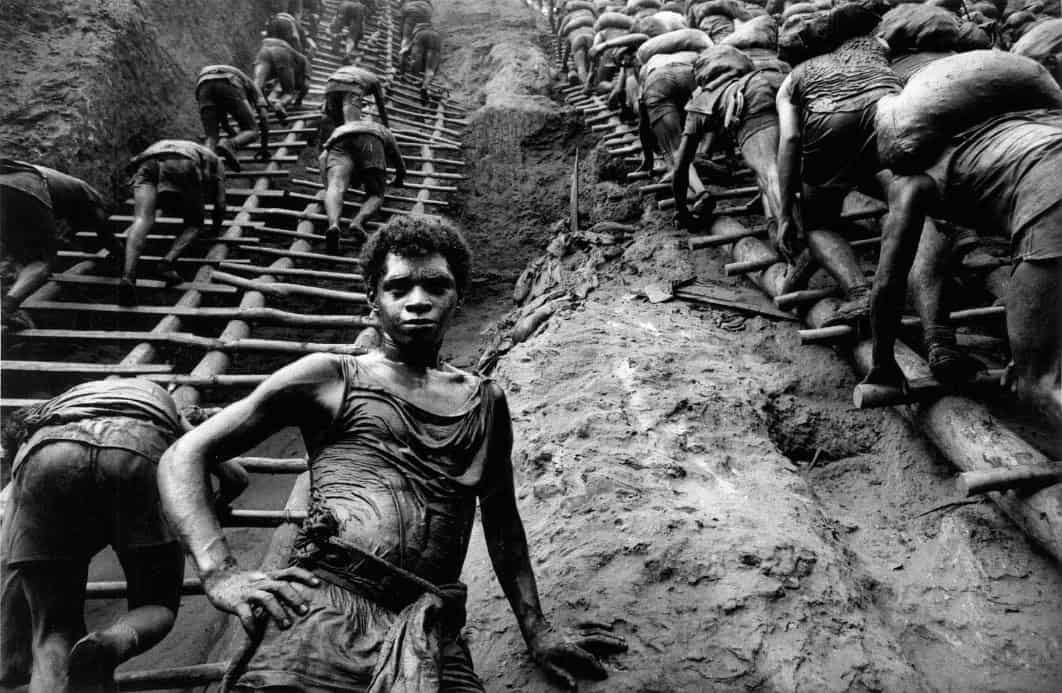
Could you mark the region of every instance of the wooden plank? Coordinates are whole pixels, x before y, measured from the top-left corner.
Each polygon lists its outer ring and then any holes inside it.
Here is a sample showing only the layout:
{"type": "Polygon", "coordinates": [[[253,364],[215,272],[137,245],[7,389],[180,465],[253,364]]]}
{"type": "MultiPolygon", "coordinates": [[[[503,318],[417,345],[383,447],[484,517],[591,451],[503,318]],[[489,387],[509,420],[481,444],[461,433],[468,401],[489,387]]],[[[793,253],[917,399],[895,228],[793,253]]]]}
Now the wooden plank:
{"type": "Polygon", "coordinates": [[[14,360],[3,360],[0,364],[0,370],[11,372],[48,373],[66,373],[91,375],[98,374],[129,375],[136,375],[170,373],[173,369],[173,365],[165,364],[138,364],[130,365],[95,363],[38,361],[14,360]]]}

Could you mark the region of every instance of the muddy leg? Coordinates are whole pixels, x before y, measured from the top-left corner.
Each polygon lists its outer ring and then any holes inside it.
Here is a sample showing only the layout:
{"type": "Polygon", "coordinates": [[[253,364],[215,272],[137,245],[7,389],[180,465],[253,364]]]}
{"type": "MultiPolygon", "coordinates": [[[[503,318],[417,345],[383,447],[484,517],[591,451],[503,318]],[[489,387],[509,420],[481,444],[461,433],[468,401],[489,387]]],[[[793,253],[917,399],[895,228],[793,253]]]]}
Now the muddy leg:
{"type": "Polygon", "coordinates": [[[769,220],[777,220],[777,216],[781,210],[781,201],[779,175],[777,164],[778,126],[772,126],[761,130],[746,139],[741,148],[743,158],[755,174],[758,186],[762,192],[765,211],[769,220]]]}
{"type": "Polygon", "coordinates": [[[324,198],[325,209],[328,220],[328,227],[326,231],[326,248],[329,253],[337,253],[339,249],[339,225],[343,207],[344,192],[348,189],[353,168],[353,163],[348,156],[326,157],[324,163],[327,167],[326,172],[326,190],[324,198]]]}
{"type": "Polygon", "coordinates": [[[29,693],[52,693],[66,690],[68,653],[74,644],[85,632],[83,617],[87,565],[68,561],[40,561],[19,565],[24,579],[24,592],[33,617],[32,645],[33,663],[29,693]]]}
{"type": "Polygon", "coordinates": [[[1018,395],[1049,416],[1053,424],[1062,427],[1062,334],[1062,322],[1059,318],[1059,306],[1062,301],[1062,259],[1021,261],[1013,273],[1006,298],[1008,339],[1011,347],[1012,361],[1008,369],[1007,382],[1018,395]]]}
{"type": "Polygon", "coordinates": [[[119,303],[123,305],[132,305],[136,303],[135,288],[138,262],[146,243],[146,239],[154,224],[157,205],[157,186],[147,183],[141,183],[134,188],[134,221],[129,229],[126,241],[125,259],[119,294],[119,303]]]}

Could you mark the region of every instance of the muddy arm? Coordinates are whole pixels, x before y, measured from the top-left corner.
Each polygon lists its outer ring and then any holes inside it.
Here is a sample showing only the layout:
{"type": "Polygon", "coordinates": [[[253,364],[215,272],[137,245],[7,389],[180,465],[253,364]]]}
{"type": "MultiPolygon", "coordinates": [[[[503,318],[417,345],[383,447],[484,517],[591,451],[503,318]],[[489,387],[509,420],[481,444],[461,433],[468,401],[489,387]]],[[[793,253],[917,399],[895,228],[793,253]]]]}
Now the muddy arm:
{"type": "Polygon", "coordinates": [[[797,224],[795,215],[796,195],[802,185],[800,173],[800,147],[801,137],[800,112],[792,100],[792,75],[786,77],[776,96],[776,103],[779,119],[779,138],[778,161],[780,202],[782,207],[778,210],[779,232],[778,248],[791,261],[797,256],[801,230],[797,224]]]}

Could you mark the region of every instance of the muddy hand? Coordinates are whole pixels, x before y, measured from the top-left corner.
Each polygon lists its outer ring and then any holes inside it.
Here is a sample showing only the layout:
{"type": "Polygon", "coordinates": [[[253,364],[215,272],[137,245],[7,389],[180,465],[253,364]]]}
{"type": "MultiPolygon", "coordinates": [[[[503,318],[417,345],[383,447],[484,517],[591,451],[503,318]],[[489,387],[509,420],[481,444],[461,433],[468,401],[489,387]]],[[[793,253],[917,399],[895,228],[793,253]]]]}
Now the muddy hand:
{"type": "Polygon", "coordinates": [[[595,680],[601,680],[607,677],[607,672],[598,657],[625,652],[628,646],[624,640],[607,632],[607,627],[597,624],[584,624],[578,627],[577,633],[570,636],[562,636],[550,627],[537,636],[532,643],[532,655],[549,677],[569,690],[577,690],[576,678],[587,678],[595,680]]]}
{"type": "Polygon", "coordinates": [[[255,610],[264,610],[282,630],[290,627],[295,614],[304,614],[309,610],[305,598],[297,587],[303,585],[317,588],[321,581],[308,571],[295,567],[265,572],[257,571],[224,570],[203,577],[203,586],[207,597],[216,608],[236,615],[247,632],[254,633],[256,623],[255,610]]]}
{"type": "Polygon", "coordinates": [[[777,231],[776,245],[779,251],[790,265],[794,265],[803,245],[802,233],[800,227],[792,217],[783,217],[779,220],[777,231]]]}

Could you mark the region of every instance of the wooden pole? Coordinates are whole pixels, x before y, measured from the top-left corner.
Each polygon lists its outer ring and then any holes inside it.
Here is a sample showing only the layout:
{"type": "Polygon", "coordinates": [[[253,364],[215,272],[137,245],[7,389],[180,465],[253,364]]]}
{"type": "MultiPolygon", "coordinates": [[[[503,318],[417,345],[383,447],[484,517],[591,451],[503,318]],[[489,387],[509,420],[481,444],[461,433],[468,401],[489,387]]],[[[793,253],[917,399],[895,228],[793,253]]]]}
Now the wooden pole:
{"type": "Polygon", "coordinates": [[[1062,481],[1062,462],[1053,462],[1048,466],[1021,466],[962,472],[958,478],[958,489],[966,497],[996,491],[1014,491],[1019,494],[1033,492],[1062,481]]]}
{"type": "Polygon", "coordinates": [[[853,404],[860,409],[877,408],[925,401],[961,390],[968,390],[976,388],[999,388],[1003,374],[1003,370],[991,370],[980,374],[960,387],[948,387],[931,378],[908,382],[906,393],[902,388],[878,385],[860,384],[853,389],[853,404]]]}
{"type": "Polygon", "coordinates": [[[246,279],[221,271],[215,271],[213,277],[215,281],[232,285],[240,288],[259,291],[265,294],[277,296],[302,295],[361,305],[367,305],[367,298],[365,293],[341,291],[307,286],[293,283],[267,282],[246,279]]]}
{"type": "Polygon", "coordinates": [[[205,664],[180,667],[173,667],[154,670],[131,672],[123,672],[115,674],[115,682],[119,691],[149,691],[174,688],[185,689],[221,681],[228,667],[228,662],[214,662],[205,664]]]}
{"type": "Polygon", "coordinates": [[[570,186],[570,224],[569,226],[570,232],[575,233],[579,230],[579,207],[578,203],[579,199],[579,149],[577,148],[575,154],[570,186]]]}

